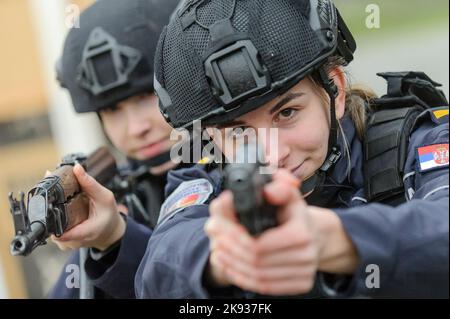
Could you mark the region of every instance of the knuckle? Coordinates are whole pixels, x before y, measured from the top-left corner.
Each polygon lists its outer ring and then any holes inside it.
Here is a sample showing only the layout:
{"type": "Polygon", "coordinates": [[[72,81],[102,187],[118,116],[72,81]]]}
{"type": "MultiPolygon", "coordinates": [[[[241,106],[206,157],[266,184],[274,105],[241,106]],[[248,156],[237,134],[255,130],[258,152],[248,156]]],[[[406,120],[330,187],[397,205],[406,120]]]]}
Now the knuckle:
{"type": "Polygon", "coordinates": [[[308,291],[308,292],[312,290],[314,285],[314,281],[315,280],[311,279],[310,280],[306,282],[305,287],[306,291],[308,291]]]}
{"type": "Polygon", "coordinates": [[[216,266],[214,267],[218,267],[220,264],[220,263],[217,257],[217,252],[216,254],[213,250],[210,255],[210,261],[211,265],[216,266]]]}
{"type": "Polygon", "coordinates": [[[239,279],[237,275],[229,268],[228,267],[224,267],[223,269],[226,277],[228,278],[230,282],[231,282],[237,286],[239,286],[239,279]]]}
{"type": "Polygon", "coordinates": [[[311,243],[312,242],[312,238],[309,232],[305,231],[301,232],[296,232],[292,234],[295,242],[300,245],[307,245],[311,243]]]}
{"type": "Polygon", "coordinates": [[[316,250],[311,248],[311,249],[308,250],[306,256],[307,259],[313,267],[316,263],[318,258],[317,252],[316,250]]]}
{"type": "Polygon", "coordinates": [[[249,259],[250,266],[254,268],[259,266],[261,262],[261,258],[256,253],[252,252],[253,253],[250,253],[248,257],[249,259]]]}
{"type": "Polygon", "coordinates": [[[261,292],[261,285],[256,278],[244,278],[244,284],[245,288],[251,291],[260,292],[261,292]]]}
{"type": "Polygon", "coordinates": [[[254,259],[256,263],[259,258],[260,260],[260,256],[261,256],[264,249],[264,247],[257,243],[253,242],[248,244],[249,248],[249,249],[252,253],[250,256],[254,259]]]}
{"type": "Polygon", "coordinates": [[[214,213],[217,209],[218,202],[217,204],[218,199],[215,199],[211,201],[209,208],[210,213],[213,214],[214,214],[214,213]]]}
{"type": "Polygon", "coordinates": [[[255,275],[256,280],[262,284],[265,280],[267,280],[269,276],[265,271],[256,269],[252,271],[256,274],[255,275]]]}
{"type": "Polygon", "coordinates": [[[296,262],[300,263],[304,263],[306,258],[305,257],[305,256],[302,250],[296,250],[295,255],[294,257],[296,262]]]}
{"type": "Polygon", "coordinates": [[[115,198],[113,192],[111,190],[104,188],[105,192],[105,198],[108,203],[112,203],[114,202],[115,204],[115,198]]]}
{"type": "Polygon", "coordinates": [[[204,232],[208,235],[212,235],[210,233],[211,229],[210,220],[206,220],[208,221],[206,222],[203,228],[204,232]]]}
{"type": "Polygon", "coordinates": [[[267,295],[274,294],[275,292],[275,290],[273,284],[267,283],[260,283],[257,288],[260,293],[263,294],[267,295]]]}
{"type": "Polygon", "coordinates": [[[263,275],[261,271],[261,270],[253,268],[255,267],[250,267],[248,271],[250,276],[251,276],[255,282],[259,282],[263,279],[263,275]]]}
{"type": "Polygon", "coordinates": [[[308,278],[308,279],[301,281],[299,285],[299,289],[301,293],[306,293],[312,290],[312,289],[314,285],[314,280],[312,278],[308,278]]]}
{"type": "Polygon", "coordinates": [[[87,174],[83,174],[81,177],[81,181],[84,185],[88,187],[92,187],[94,182],[93,178],[87,174]]]}
{"type": "Polygon", "coordinates": [[[206,233],[211,236],[215,233],[216,228],[214,224],[215,224],[214,219],[210,218],[209,218],[205,224],[204,227],[205,234],[206,233]]]}
{"type": "Polygon", "coordinates": [[[94,242],[97,238],[96,238],[95,234],[87,233],[83,236],[83,240],[82,238],[81,243],[85,244],[90,242],[94,242]]]}

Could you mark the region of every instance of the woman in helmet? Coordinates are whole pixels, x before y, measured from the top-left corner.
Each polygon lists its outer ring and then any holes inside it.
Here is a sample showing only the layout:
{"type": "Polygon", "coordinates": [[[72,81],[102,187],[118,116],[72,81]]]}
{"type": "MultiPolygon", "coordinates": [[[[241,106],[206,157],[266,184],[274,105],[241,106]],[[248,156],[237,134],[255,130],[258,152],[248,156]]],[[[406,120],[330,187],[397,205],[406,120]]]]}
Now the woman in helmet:
{"type": "Polygon", "coordinates": [[[278,129],[277,141],[262,141],[270,164],[279,169],[264,189],[264,198],[277,208],[277,225],[254,238],[240,223],[230,191],[223,191],[223,175],[220,165],[211,163],[171,172],[168,177],[167,198],[161,210],[159,223],[150,241],[136,277],[136,294],[141,297],[178,298],[215,296],[293,295],[320,296],[361,294],[371,296],[448,296],[448,106],[443,93],[435,88],[436,84],[421,72],[383,73],[388,82],[388,95],[376,100],[368,91],[351,89],[342,68],[351,61],[356,47],[353,38],[331,1],[200,0],[187,2],[163,32],[157,48],[155,89],[160,99],[160,107],[167,120],[176,128],[188,127],[198,120],[227,158],[234,158],[224,146],[242,138],[247,130],[278,129]],[[268,148],[274,145],[277,151],[273,156],[268,148]]]}
{"type": "MultiPolygon", "coordinates": [[[[128,158],[128,165],[122,169],[129,171],[141,171],[138,183],[134,191],[141,206],[134,209],[133,219],[121,217],[112,193],[91,185],[80,177],[80,182],[85,192],[92,198],[98,199],[96,213],[91,214],[88,220],[73,229],[60,238],[52,238],[60,248],[94,247],[99,262],[95,263],[89,257],[86,269],[96,287],[96,298],[106,295],[115,296],[118,281],[103,275],[104,271],[100,261],[123,255],[126,259],[139,260],[153,228],[156,224],[160,207],[164,197],[163,191],[168,170],[177,166],[170,159],[170,147],[174,142],[170,140],[171,129],[162,116],[158,107],[158,100],[153,91],[153,66],[154,52],[160,32],[178,3],[178,0],[164,1],[132,0],[134,1],[102,0],[94,3],[80,15],[80,28],[71,29],[65,41],[62,56],[57,66],[58,80],[69,91],[76,113],[97,112],[106,136],[114,147],[128,158]],[[100,202],[110,204],[108,210],[102,210],[100,202]],[[114,250],[110,247],[112,243],[116,243],[114,250]],[[108,221],[104,222],[106,212],[108,221]],[[108,248],[109,254],[103,252],[108,248]]],[[[78,289],[69,289],[66,284],[69,273],[64,271],[49,297],[56,298],[78,298],[78,289]]],[[[78,264],[79,256],[78,252],[71,257],[68,264],[78,264]]],[[[127,277],[122,276],[121,280],[126,281],[127,277]]]]}

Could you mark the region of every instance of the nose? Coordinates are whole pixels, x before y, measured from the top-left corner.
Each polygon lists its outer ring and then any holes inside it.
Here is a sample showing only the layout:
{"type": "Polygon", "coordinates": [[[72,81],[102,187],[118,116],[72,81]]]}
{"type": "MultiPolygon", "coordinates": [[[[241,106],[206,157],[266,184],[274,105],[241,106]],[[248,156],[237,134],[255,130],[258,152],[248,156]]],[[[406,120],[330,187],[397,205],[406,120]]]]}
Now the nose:
{"type": "Polygon", "coordinates": [[[288,145],[284,141],[282,136],[277,128],[272,128],[264,134],[258,134],[259,138],[264,144],[264,151],[266,163],[268,163],[271,167],[280,168],[284,168],[287,162],[290,153],[290,149],[288,145]]]}
{"type": "Polygon", "coordinates": [[[151,129],[152,125],[151,120],[145,113],[141,111],[142,107],[141,108],[131,105],[125,109],[127,109],[126,116],[128,131],[129,136],[134,137],[138,137],[145,136],[151,129]]]}

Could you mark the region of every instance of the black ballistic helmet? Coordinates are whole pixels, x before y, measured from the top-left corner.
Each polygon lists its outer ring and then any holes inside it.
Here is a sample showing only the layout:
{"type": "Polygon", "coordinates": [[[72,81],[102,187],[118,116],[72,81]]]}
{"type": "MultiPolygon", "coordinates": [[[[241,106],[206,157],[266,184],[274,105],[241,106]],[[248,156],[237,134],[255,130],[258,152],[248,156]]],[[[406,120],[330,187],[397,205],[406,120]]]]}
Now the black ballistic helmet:
{"type": "MultiPolygon", "coordinates": [[[[352,60],[356,45],[352,36],[331,0],[187,0],[175,14],[169,25],[165,28],[159,41],[155,59],[155,89],[160,101],[160,108],[167,121],[174,127],[186,127],[196,120],[201,120],[205,124],[218,124],[226,122],[253,110],[288,90],[308,74],[317,70],[324,87],[331,98],[332,115],[334,114],[334,98],[336,94],[336,88],[322,67],[327,58],[333,55],[341,56],[348,63],[352,60]]],[[[336,118],[332,116],[332,132],[336,127],[336,118]]],[[[330,143],[335,145],[335,135],[330,143]]]]}
{"type": "Polygon", "coordinates": [[[117,103],[134,95],[153,91],[154,65],[154,54],[159,36],[163,28],[167,24],[172,13],[178,4],[180,0],[98,0],[83,12],[79,18],[80,28],[72,28],[66,37],[62,56],[57,64],[57,77],[61,85],[69,90],[75,110],[79,113],[94,112],[116,105],[117,103]]]}

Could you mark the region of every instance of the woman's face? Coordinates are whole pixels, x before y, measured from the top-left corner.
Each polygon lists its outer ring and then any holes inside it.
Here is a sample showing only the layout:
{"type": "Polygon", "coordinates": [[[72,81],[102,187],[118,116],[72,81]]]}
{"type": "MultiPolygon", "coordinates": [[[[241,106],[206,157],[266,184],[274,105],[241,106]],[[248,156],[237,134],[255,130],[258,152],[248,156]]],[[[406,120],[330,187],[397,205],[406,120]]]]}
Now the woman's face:
{"type": "MultiPolygon", "coordinates": [[[[238,118],[234,122],[225,124],[227,128],[241,128],[237,132],[250,128],[256,130],[260,128],[268,129],[273,128],[279,129],[277,141],[269,140],[270,133],[263,136],[265,140],[261,140],[261,132],[257,141],[265,145],[266,160],[274,167],[288,169],[297,177],[302,180],[306,179],[314,174],[323,163],[327,155],[330,126],[329,104],[313,82],[308,78],[303,80],[287,92],[259,108],[238,118]],[[276,147],[277,152],[270,151],[269,146],[276,147]]],[[[240,136],[220,126],[221,132],[221,138],[213,137],[215,143],[223,150],[228,159],[233,156],[228,152],[229,148],[222,145],[230,145],[234,139],[244,138],[245,132],[240,136]]],[[[343,116],[345,105],[345,93],[341,93],[336,100],[336,112],[338,120],[343,116]]],[[[345,87],[345,79],[341,73],[337,78],[333,77],[338,88],[345,87]]]]}
{"type": "MultiPolygon", "coordinates": [[[[157,156],[170,149],[174,142],[170,140],[171,127],[166,122],[160,112],[158,106],[158,98],[153,94],[143,94],[131,97],[118,103],[115,107],[102,110],[100,114],[103,124],[105,132],[114,146],[128,157],[138,160],[145,160],[157,156]]],[[[172,167],[171,163],[167,163],[157,168],[152,168],[151,172],[156,174],[161,173],[172,167]]]]}

